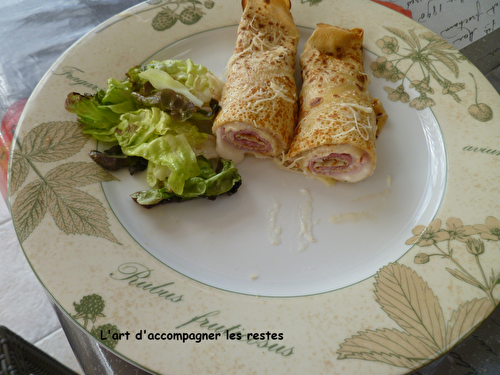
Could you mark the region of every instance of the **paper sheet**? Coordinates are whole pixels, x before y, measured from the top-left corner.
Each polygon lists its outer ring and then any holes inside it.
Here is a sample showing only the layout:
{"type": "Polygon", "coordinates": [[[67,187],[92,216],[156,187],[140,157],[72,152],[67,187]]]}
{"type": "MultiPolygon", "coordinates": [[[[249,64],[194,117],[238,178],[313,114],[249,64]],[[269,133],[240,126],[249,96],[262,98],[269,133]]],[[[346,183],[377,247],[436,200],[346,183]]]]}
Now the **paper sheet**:
{"type": "Polygon", "coordinates": [[[424,26],[438,34],[458,49],[461,49],[473,42],[488,34],[500,26],[500,1],[491,0],[393,0],[388,2],[392,3],[412,12],[412,18],[424,26]]]}

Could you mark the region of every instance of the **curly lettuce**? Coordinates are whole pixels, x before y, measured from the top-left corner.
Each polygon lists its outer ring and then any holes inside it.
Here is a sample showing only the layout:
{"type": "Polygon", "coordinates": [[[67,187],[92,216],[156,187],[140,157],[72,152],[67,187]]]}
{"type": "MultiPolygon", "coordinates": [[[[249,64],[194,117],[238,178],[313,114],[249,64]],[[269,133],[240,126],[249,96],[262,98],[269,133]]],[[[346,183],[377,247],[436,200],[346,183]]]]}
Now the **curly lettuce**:
{"type": "Polygon", "coordinates": [[[200,132],[195,126],[187,122],[176,122],[167,114],[156,107],[142,109],[122,115],[122,122],[117,126],[115,132],[116,138],[124,154],[130,156],[138,156],[148,160],[150,164],[166,167],[170,173],[167,178],[169,187],[177,194],[182,194],[185,182],[189,178],[197,176],[200,172],[193,148],[207,140],[208,135],[200,132]]]}
{"type": "MultiPolygon", "coordinates": [[[[189,58],[186,61],[178,60],[153,61],[144,67],[144,72],[138,74],[142,78],[148,80],[147,77],[152,76],[159,79],[154,81],[155,83],[151,82],[154,87],[156,83],[163,82],[163,85],[168,85],[167,82],[173,83],[168,78],[167,75],[177,82],[183,85],[193,96],[206,105],[213,99],[220,100],[223,86],[223,82],[215,76],[203,65],[193,63],[189,58]],[[160,71],[167,74],[160,76],[156,71],[160,71]],[[151,69],[154,73],[147,72],[151,69]]],[[[173,87],[164,87],[170,88],[176,91],[173,87]]]]}
{"type": "MultiPolygon", "coordinates": [[[[231,180],[234,188],[237,178],[226,180],[227,173],[223,170],[216,172],[205,161],[218,156],[215,152],[215,137],[200,130],[196,125],[196,121],[213,120],[219,107],[218,103],[222,90],[222,82],[213,75],[206,67],[194,63],[190,60],[167,60],[165,61],[153,61],[144,67],[137,66],[130,69],[125,80],[121,81],[112,78],[108,80],[106,89],[98,89],[95,95],[71,93],[67,96],[65,107],[68,111],[77,115],[83,133],[88,134],[100,141],[117,143],[120,149],[102,153],[93,150],[91,157],[106,168],[115,169],[128,165],[130,172],[147,169],[147,182],[152,191],[161,191],[162,196],[169,194],[183,200],[199,196],[221,195],[221,191],[212,187],[220,183],[225,193],[230,190],[225,181],[231,180]]],[[[230,169],[235,177],[237,173],[233,165],[230,169]]]]}
{"type": "Polygon", "coordinates": [[[198,175],[187,180],[186,181],[184,190],[182,194],[177,194],[170,189],[168,184],[163,187],[155,188],[148,190],[139,191],[131,195],[132,199],[142,206],[151,207],[155,205],[204,198],[214,200],[219,196],[224,194],[231,195],[235,193],[241,184],[241,177],[233,162],[228,160],[222,160],[215,170],[211,161],[202,156],[197,156],[197,162],[201,172],[198,175]]]}
{"type": "Polygon", "coordinates": [[[77,115],[83,132],[92,136],[100,141],[111,142],[115,141],[115,128],[121,121],[121,115],[144,108],[158,107],[172,117],[176,121],[213,119],[215,114],[222,91],[222,82],[211,73],[206,67],[194,63],[190,60],[166,60],[164,61],[154,61],[143,67],[133,67],[128,71],[126,80],[120,81],[113,78],[108,80],[106,89],[98,89],[94,95],[87,94],[71,93],[67,96],[65,107],[68,111],[77,115]]]}

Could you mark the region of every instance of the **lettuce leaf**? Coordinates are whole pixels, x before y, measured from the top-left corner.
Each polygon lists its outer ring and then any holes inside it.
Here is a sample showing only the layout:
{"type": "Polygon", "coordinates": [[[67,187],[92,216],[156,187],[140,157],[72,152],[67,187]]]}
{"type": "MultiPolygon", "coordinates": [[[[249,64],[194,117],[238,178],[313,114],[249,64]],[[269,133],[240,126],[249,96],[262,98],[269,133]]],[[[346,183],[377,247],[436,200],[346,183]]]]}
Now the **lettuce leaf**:
{"type": "Polygon", "coordinates": [[[127,80],[122,82],[112,78],[108,80],[108,90],[98,89],[95,95],[86,94],[70,93],[67,97],[65,103],[66,110],[77,115],[79,123],[83,124],[82,133],[88,134],[101,141],[108,142],[116,141],[114,133],[116,127],[120,122],[121,115],[137,109],[132,93],[133,84],[127,80]]]}
{"type": "Polygon", "coordinates": [[[114,135],[114,130],[116,126],[120,121],[120,115],[113,111],[112,109],[102,105],[98,100],[97,95],[90,95],[86,94],[82,95],[77,93],[70,93],[67,97],[65,104],[65,108],[70,112],[78,115],[78,121],[83,125],[82,130],[83,133],[88,134],[99,140],[106,142],[112,142],[115,140],[114,135]]]}
{"type": "Polygon", "coordinates": [[[187,180],[182,194],[177,194],[171,190],[169,186],[147,190],[137,192],[131,195],[132,199],[141,205],[149,208],[155,205],[174,202],[180,202],[200,198],[206,198],[214,201],[218,196],[225,194],[230,195],[236,193],[241,184],[241,177],[233,162],[229,160],[221,159],[219,167],[216,171],[212,165],[211,161],[202,156],[198,156],[197,161],[200,171],[198,175],[187,180]]]}
{"type": "Polygon", "coordinates": [[[116,170],[120,169],[124,167],[128,167],[130,174],[132,175],[136,172],[146,170],[149,162],[145,159],[140,157],[132,156],[128,156],[123,153],[120,146],[116,145],[105,151],[101,152],[97,150],[93,150],[89,152],[89,156],[98,164],[104,168],[108,170],[116,170]]]}
{"type": "Polygon", "coordinates": [[[223,83],[218,79],[205,67],[194,63],[190,60],[168,60],[164,61],[154,61],[143,67],[137,66],[130,69],[125,80],[121,81],[111,78],[107,81],[107,89],[98,89],[94,95],[71,93],[67,96],[65,107],[68,111],[77,115],[83,133],[91,135],[99,141],[118,143],[121,151],[109,154],[94,151],[90,156],[102,165],[112,169],[128,166],[132,170],[144,169],[147,163],[147,182],[150,187],[156,189],[165,189],[176,196],[203,195],[208,186],[205,166],[196,156],[203,155],[209,158],[218,157],[215,151],[215,137],[201,131],[206,123],[212,121],[219,109],[218,101],[221,96],[223,83]],[[199,128],[192,123],[188,119],[195,121],[199,128]],[[205,182],[199,184],[198,178],[205,182]]]}
{"type": "Polygon", "coordinates": [[[204,102],[191,93],[187,87],[180,82],[176,80],[166,72],[162,70],[156,69],[149,69],[139,74],[140,78],[149,81],[155,89],[160,90],[166,89],[170,89],[184,96],[191,101],[194,105],[198,107],[202,107],[204,102]]]}
{"type": "MultiPolygon", "coordinates": [[[[189,59],[185,60],[176,60],[153,61],[144,67],[144,73],[151,69],[163,71],[176,81],[180,83],[193,95],[199,100],[206,105],[213,99],[220,100],[223,86],[223,82],[219,79],[208,69],[204,66],[199,64],[195,64],[189,59]]],[[[174,90],[172,87],[167,87],[174,90]]],[[[155,84],[151,82],[154,87],[155,84]]]]}
{"type": "Polygon", "coordinates": [[[116,138],[122,150],[125,155],[142,157],[154,165],[166,167],[169,172],[167,181],[171,189],[177,194],[182,194],[185,182],[189,178],[197,176],[200,172],[193,148],[206,141],[208,135],[200,132],[195,126],[187,122],[174,122],[170,116],[156,107],[142,109],[122,115],[122,120],[115,130],[116,138]]]}
{"type": "Polygon", "coordinates": [[[121,115],[138,109],[156,106],[171,115],[175,121],[184,121],[192,117],[196,120],[202,120],[213,119],[218,109],[218,102],[221,96],[223,83],[210,72],[206,67],[194,63],[190,60],[168,60],[164,61],[154,61],[144,67],[137,66],[130,69],[125,80],[121,81],[111,78],[107,82],[107,89],[98,89],[94,95],[87,94],[69,93],[64,106],[68,111],[77,115],[79,121],[83,126],[82,131],[101,141],[110,142],[115,141],[114,130],[121,120],[121,115]],[[210,111],[205,110],[210,106],[210,111]]]}
{"type": "MultiPolygon", "coordinates": [[[[143,95],[142,93],[134,92],[133,96],[141,106],[148,107],[157,107],[164,111],[168,112],[175,121],[184,121],[192,117],[197,112],[197,108],[195,107],[194,103],[184,96],[170,89],[163,89],[149,95],[143,95]]],[[[202,119],[208,117],[206,113],[202,119]]]]}

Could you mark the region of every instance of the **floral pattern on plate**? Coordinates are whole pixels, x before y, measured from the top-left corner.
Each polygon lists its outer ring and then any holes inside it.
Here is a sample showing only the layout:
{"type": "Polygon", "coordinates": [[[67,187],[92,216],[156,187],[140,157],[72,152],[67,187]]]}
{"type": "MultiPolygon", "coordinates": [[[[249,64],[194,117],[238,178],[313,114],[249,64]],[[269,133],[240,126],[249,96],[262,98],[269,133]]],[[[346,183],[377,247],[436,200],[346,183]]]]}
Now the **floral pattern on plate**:
{"type": "Polygon", "coordinates": [[[63,161],[79,152],[88,140],[76,122],[54,121],[41,124],[33,128],[22,141],[17,138],[17,146],[13,152],[12,169],[10,184],[10,194],[15,194],[23,185],[31,170],[38,177],[26,185],[16,195],[12,208],[13,220],[17,230],[18,237],[21,244],[33,232],[45,216],[49,212],[60,230],[67,234],[82,234],[101,237],[113,242],[119,243],[110,231],[106,213],[102,202],[78,188],[93,183],[116,180],[115,177],[93,162],[69,162],[57,165],[44,175],[37,167],[37,163],[50,163],[63,161]]]}
{"type": "MultiPolygon", "coordinates": [[[[475,287],[485,296],[472,299],[461,304],[455,309],[447,321],[438,297],[421,277],[412,268],[396,263],[392,263],[382,268],[375,277],[375,294],[377,302],[385,313],[401,327],[404,331],[388,328],[362,331],[345,340],[337,351],[340,359],[357,359],[382,362],[394,366],[409,368],[414,368],[443,353],[486,318],[498,304],[498,300],[493,296],[493,291],[500,282],[500,270],[482,264],[480,257],[487,251],[486,247],[492,241],[500,241],[500,220],[491,216],[486,219],[485,224],[464,225],[460,219],[452,217],[447,220],[445,229],[440,219],[433,220],[427,227],[420,225],[413,229],[414,236],[407,240],[406,244],[437,250],[418,253],[414,259],[414,263],[420,265],[430,262],[433,257],[445,259],[451,263],[452,267],[446,267],[446,271],[457,279],[475,287]],[[458,251],[473,257],[476,268],[474,272],[454,256],[458,251]],[[441,243],[445,244],[446,248],[442,248],[441,243]]],[[[492,252],[498,249],[487,249],[492,252]]]]}
{"type": "MultiPolygon", "coordinates": [[[[397,88],[384,86],[390,100],[405,103],[409,103],[410,107],[420,110],[437,105],[432,96],[440,90],[443,95],[449,95],[459,104],[462,100],[459,93],[466,88],[465,82],[453,82],[441,71],[443,67],[452,72],[455,78],[459,78],[460,69],[459,63],[468,60],[450,44],[437,35],[429,31],[417,34],[412,30],[405,32],[398,28],[385,26],[385,29],[391,32],[393,36],[385,36],[381,39],[377,40],[376,44],[385,56],[380,57],[370,65],[375,77],[384,78],[392,83],[401,82],[397,88]],[[404,85],[404,79],[408,79],[410,83],[409,87],[417,91],[419,95],[410,101],[410,97],[404,85]],[[405,44],[400,46],[400,40],[405,44]],[[436,84],[442,87],[437,89],[436,84]]],[[[487,104],[478,102],[477,85],[474,76],[470,73],[475,86],[475,104],[470,104],[468,110],[471,116],[478,121],[485,122],[492,120],[493,114],[491,107],[487,104]]]]}

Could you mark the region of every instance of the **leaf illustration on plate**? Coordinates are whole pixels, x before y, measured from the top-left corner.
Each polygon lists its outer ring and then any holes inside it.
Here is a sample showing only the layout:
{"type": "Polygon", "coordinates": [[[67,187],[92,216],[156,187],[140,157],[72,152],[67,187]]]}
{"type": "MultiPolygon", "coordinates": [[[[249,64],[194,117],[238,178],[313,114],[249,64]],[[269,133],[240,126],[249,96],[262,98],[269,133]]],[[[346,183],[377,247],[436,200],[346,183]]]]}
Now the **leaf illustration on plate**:
{"type": "Polygon", "coordinates": [[[410,47],[415,48],[417,47],[417,45],[413,39],[409,36],[402,30],[394,27],[389,27],[385,26],[387,27],[383,27],[395,35],[399,37],[405,41],[410,47]]]}
{"type": "Polygon", "coordinates": [[[452,275],[458,279],[476,287],[484,290],[484,286],[477,280],[471,276],[466,274],[463,272],[459,270],[446,267],[446,270],[452,275]]]}
{"type": "Polygon", "coordinates": [[[447,53],[440,50],[430,49],[429,54],[433,56],[442,63],[451,71],[452,71],[455,76],[455,78],[458,78],[459,74],[459,69],[458,65],[453,59],[453,55],[447,53]]]}
{"type": "Polygon", "coordinates": [[[485,298],[480,299],[475,299],[459,306],[458,310],[454,310],[448,325],[447,340],[447,344],[453,344],[484,320],[484,318],[490,314],[493,310],[494,306],[489,299],[485,298]]]}
{"type": "Polygon", "coordinates": [[[23,242],[41,222],[47,211],[46,186],[41,180],[35,180],[27,185],[18,195],[12,207],[13,222],[15,223],[16,231],[20,242],[23,242]]]}
{"type": "Polygon", "coordinates": [[[443,222],[439,217],[427,225],[417,225],[412,229],[413,236],[406,241],[406,245],[415,245],[427,250],[415,254],[414,263],[423,267],[435,258],[453,263],[454,268],[445,267],[451,276],[480,290],[486,297],[464,302],[454,310],[446,324],[439,301],[426,282],[411,268],[393,262],[379,270],[375,277],[375,290],[376,300],[382,308],[405,332],[389,329],[365,330],[345,340],[337,351],[340,359],[357,359],[382,362],[390,365],[404,367],[413,369],[441,354],[469,333],[489,315],[498,303],[494,290],[500,282],[500,273],[491,265],[487,269],[481,261],[482,255],[487,252],[486,243],[500,241],[500,220],[490,215],[483,224],[465,225],[459,218],[451,217],[446,220],[446,228],[441,227],[443,222]],[[453,256],[459,252],[473,258],[480,276],[478,279],[461,265],[461,261],[453,256]]]}
{"type": "Polygon", "coordinates": [[[420,36],[431,43],[429,43],[429,48],[433,50],[454,50],[455,48],[448,42],[439,36],[430,32],[425,33],[420,36]]]}
{"type": "Polygon", "coordinates": [[[50,183],[56,183],[61,186],[75,187],[76,186],[83,186],[103,181],[119,180],[94,162],[70,162],[56,167],[47,173],[45,177],[45,180],[50,183]]]}
{"type": "Polygon", "coordinates": [[[27,177],[29,168],[33,170],[38,178],[27,185],[17,196],[14,202],[12,212],[19,239],[21,243],[27,238],[40,223],[47,212],[51,214],[58,228],[66,234],[81,234],[100,237],[115,243],[119,243],[110,230],[105,208],[97,198],[75,188],[103,181],[117,180],[114,176],[93,162],[70,162],[58,165],[43,175],[35,164],[40,163],[57,162],[70,157],[79,152],[87,141],[88,137],[82,134],[78,123],[72,122],[48,122],[34,127],[17,146],[13,168],[13,173],[20,173],[11,179],[11,189],[12,193],[18,190],[27,177]]]}
{"type": "Polygon", "coordinates": [[[32,129],[25,137],[22,142],[21,153],[27,158],[34,162],[53,162],[65,159],[77,153],[84,145],[88,141],[88,136],[84,135],[76,122],[63,121],[52,122],[44,123],[32,129]]]}
{"type": "Polygon", "coordinates": [[[302,4],[309,3],[309,6],[312,6],[317,5],[323,1],[321,0],[301,0],[301,2],[302,4]]]}
{"type": "Polygon", "coordinates": [[[416,272],[406,266],[395,263],[392,263],[382,268],[377,274],[375,286],[375,293],[377,297],[377,301],[385,312],[402,328],[410,334],[424,341],[437,352],[445,346],[446,330],[445,321],[441,307],[437,298],[428,286],[426,282],[419,277],[416,272]]]}
{"type": "Polygon", "coordinates": [[[421,45],[418,37],[413,30],[409,30],[409,33],[411,37],[415,43],[417,48],[420,49],[421,49],[421,45]]]}
{"type": "Polygon", "coordinates": [[[57,184],[49,184],[48,193],[48,208],[57,226],[66,234],[82,234],[104,238],[112,242],[119,243],[109,230],[109,225],[104,207],[100,201],[88,194],[77,189],[57,184]]]}
{"type": "Polygon", "coordinates": [[[382,362],[394,366],[414,368],[426,361],[439,355],[446,345],[446,327],[442,310],[437,298],[427,284],[409,267],[396,263],[392,263],[379,270],[376,276],[375,289],[376,300],[382,308],[404,331],[389,329],[366,330],[345,340],[337,351],[340,359],[359,359],[382,362]]]}
{"type": "Polygon", "coordinates": [[[13,155],[11,169],[10,188],[11,194],[17,191],[19,187],[23,184],[25,180],[28,175],[29,169],[29,164],[25,157],[21,153],[18,149],[15,149],[13,155]]]}
{"type": "Polygon", "coordinates": [[[411,368],[417,366],[423,361],[435,355],[434,349],[425,342],[416,337],[412,336],[407,333],[396,330],[382,329],[363,331],[347,339],[342,343],[337,351],[339,355],[338,359],[359,359],[382,362],[394,366],[411,368]]]}

